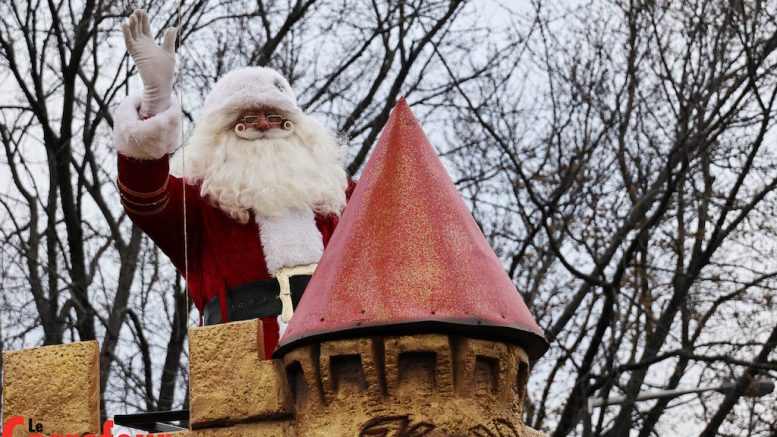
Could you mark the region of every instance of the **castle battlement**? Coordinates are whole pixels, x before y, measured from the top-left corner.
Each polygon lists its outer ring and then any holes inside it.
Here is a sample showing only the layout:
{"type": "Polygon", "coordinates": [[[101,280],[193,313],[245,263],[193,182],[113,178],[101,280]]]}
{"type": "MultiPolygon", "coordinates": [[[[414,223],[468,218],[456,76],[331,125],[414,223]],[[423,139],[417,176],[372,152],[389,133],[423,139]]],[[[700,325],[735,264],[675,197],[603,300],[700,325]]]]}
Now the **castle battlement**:
{"type": "MultiPolygon", "coordinates": [[[[190,431],[171,433],[176,436],[285,436],[533,436],[536,432],[523,426],[520,419],[529,366],[528,356],[519,346],[492,341],[440,334],[331,340],[295,348],[279,359],[264,360],[261,322],[254,320],[190,329],[190,431]]],[[[3,419],[19,414],[45,424],[46,433],[99,433],[98,350],[94,341],[47,347],[6,353],[3,419]],[[26,390],[32,384],[40,387],[57,386],[60,394],[26,390]],[[62,379],[64,370],[72,377],[62,379]],[[35,366],[19,365],[33,362],[35,366]]]]}
{"type": "Polygon", "coordinates": [[[447,398],[475,398],[480,402],[513,404],[515,412],[520,414],[529,368],[528,357],[520,347],[492,341],[437,334],[337,340],[302,347],[284,356],[283,363],[286,370],[287,382],[292,389],[292,397],[298,410],[328,406],[346,399],[360,397],[370,404],[382,404],[388,401],[399,401],[409,396],[416,400],[421,389],[428,396],[447,398]]]}

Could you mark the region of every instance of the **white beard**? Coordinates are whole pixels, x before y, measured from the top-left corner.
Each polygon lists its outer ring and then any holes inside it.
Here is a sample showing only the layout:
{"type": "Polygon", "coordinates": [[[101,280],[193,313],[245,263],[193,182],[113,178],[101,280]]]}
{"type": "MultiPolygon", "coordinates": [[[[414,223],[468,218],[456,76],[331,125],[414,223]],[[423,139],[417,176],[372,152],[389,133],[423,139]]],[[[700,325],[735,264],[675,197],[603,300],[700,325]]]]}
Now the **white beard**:
{"type": "Polygon", "coordinates": [[[325,214],[340,214],[345,205],[345,190],[347,186],[347,176],[341,162],[345,149],[329,131],[316,120],[305,115],[295,116],[293,133],[277,132],[276,138],[249,140],[238,138],[229,126],[235,118],[235,114],[223,114],[201,120],[192,133],[187,145],[174,156],[171,165],[171,172],[191,182],[201,182],[201,194],[238,221],[246,224],[252,211],[256,217],[277,217],[296,211],[312,211],[325,214]]]}

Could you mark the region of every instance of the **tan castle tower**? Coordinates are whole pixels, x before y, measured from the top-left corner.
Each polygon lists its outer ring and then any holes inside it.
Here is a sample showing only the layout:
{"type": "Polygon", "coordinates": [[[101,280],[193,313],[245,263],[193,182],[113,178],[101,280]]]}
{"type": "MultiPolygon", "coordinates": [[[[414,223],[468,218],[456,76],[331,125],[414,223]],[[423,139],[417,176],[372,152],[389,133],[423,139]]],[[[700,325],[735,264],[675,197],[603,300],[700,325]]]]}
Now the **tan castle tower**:
{"type": "MultiPolygon", "coordinates": [[[[539,358],[548,348],[542,333],[463,203],[406,102],[402,98],[390,118],[335,233],[272,360],[264,359],[260,322],[250,321],[190,329],[190,429],[173,435],[212,436],[503,436],[518,437],[543,435],[521,424],[521,416],[530,360],[539,358]]],[[[19,414],[44,424],[46,433],[97,433],[99,422],[97,343],[80,343],[6,353],[3,419],[19,414]],[[31,386],[55,383],[60,385],[55,399],[26,390],[31,386]],[[67,364],[75,376],[70,384],[60,381],[58,369],[67,364]]]]}

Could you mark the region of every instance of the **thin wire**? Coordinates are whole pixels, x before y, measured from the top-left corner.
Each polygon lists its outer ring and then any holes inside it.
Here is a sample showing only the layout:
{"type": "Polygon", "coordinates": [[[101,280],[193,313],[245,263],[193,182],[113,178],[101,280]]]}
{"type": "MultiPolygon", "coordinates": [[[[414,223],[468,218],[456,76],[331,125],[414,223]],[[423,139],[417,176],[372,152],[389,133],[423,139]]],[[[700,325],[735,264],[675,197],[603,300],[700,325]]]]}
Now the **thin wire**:
{"type": "MultiPolygon", "coordinates": [[[[188,233],[187,228],[188,216],[187,218],[186,167],[184,136],[183,118],[180,125],[181,132],[180,139],[182,170],[181,178],[182,188],[183,226],[185,275],[184,282],[184,289],[186,301],[186,321],[187,333],[190,327],[189,323],[190,315],[190,302],[188,282],[189,274],[188,233]]],[[[178,41],[176,55],[177,57],[178,52],[182,47],[181,39],[182,35],[181,22],[182,0],[178,0],[177,15],[177,37],[178,41]]],[[[180,87],[183,72],[182,61],[177,64],[177,75],[179,107],[183,108],[182,95],[180,87]]]]}

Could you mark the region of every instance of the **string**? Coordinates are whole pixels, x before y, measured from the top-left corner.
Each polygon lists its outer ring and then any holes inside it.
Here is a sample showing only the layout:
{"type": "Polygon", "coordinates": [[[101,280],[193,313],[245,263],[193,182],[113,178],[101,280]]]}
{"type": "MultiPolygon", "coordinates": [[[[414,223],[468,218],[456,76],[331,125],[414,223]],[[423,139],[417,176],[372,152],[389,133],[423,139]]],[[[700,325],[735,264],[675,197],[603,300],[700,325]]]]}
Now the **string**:
{"type": "MultiPolygon", "coordinates": [[[[184,287],[186,310],[186,322],[187,336],[190,326],[190,300],[188,283],[189,273],[188,234],[187,226],[188,220],[187,211],[186,172],[186,161],[185,152],[183,118],[180,124],[180,149],[182,165],[181,173],[182,193],[184,260],[184,287]]],[[[176,22],[178,43],[177,45],[176,56],[182,48],[182,33],[181,22],[182,0],[178,0],[177,9],[177,24],[176,22]]],[[[181,87],[183,70],[182,61],[177,64],[176,70],[179,107],[183,107],[181,87]]]]}

